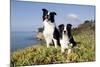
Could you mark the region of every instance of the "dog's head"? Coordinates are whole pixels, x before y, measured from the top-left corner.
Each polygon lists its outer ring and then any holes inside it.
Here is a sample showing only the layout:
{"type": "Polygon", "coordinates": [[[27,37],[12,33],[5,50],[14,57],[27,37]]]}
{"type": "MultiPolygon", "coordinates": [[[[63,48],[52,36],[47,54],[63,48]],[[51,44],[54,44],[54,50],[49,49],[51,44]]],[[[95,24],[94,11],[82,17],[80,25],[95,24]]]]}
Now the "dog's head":
{"type": "Polygon", "coordinates": [[[65,24],[61,24],[58,26],[61,37],[63,36],[61,35],[67,35],[68,31],[67,30],[67,26],[63,25],[65,24]]]}
{"type": "Polygon", "coordinates": [[[63,24],[61,24],[57,27],[59,28],[59,32],[61,33],[61,37],[63,35],[67,35],[71,34],[71,30],[72,26],[71,24],[67,24],[67,26],[63,24]]]}
{"type": "Polygon", "coordinates": [[[46,9],[42,9],[43,13],[43,22],[44,20],[51,21],[52,23],[55,22],[54,18],[56,14],[55,12],[50,12],[46,9]]]}

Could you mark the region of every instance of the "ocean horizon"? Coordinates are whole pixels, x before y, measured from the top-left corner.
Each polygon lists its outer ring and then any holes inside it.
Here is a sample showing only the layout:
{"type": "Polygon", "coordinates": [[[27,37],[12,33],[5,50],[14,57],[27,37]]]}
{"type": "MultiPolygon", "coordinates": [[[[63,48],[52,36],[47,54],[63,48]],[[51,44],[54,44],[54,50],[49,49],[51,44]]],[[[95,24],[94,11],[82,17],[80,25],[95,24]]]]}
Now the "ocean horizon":
{"type": "Polygon", "coordinates": [[[12,32],[11,33],[11,39],[10,40],[11,44],[10,42],[11,46],[11,52],[16,51],[18,49],[25,48],[29,46],[35,45],[39,43],[39,39],[38,41],[36,37],[37,32],[33,31],[14,31],[12,32]]]}

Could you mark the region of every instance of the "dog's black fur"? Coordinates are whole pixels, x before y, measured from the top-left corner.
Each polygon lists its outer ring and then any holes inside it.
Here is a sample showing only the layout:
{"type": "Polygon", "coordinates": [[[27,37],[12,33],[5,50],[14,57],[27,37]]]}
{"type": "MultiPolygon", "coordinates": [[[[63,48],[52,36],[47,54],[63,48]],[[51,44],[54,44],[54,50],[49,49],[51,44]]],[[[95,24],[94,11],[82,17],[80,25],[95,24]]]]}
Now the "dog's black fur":
{"type": "Polygon", "coordinates": [[[76,46],[76,43],[74,39],[71,31],[72,25],[71,24],[67,24],[67,28],[69,40],[69,42],[73,44],[72,48],[73,47],[76,46]]]}
{"type": "Polygon", "coordinates": [[[60,34],[60,38],[62,38],[62,33],[64,29],[64,24],[60,24],[58,27],[60,34]]]}
{"type": "Polygon", "coordinates": [[[58,46],[60,46],[60,41],[59,37],[60,39],[60,34],[57,28],[55,26],[55,29],[53,35],[53,39],[54,37],[57,41],[58,46]]]}

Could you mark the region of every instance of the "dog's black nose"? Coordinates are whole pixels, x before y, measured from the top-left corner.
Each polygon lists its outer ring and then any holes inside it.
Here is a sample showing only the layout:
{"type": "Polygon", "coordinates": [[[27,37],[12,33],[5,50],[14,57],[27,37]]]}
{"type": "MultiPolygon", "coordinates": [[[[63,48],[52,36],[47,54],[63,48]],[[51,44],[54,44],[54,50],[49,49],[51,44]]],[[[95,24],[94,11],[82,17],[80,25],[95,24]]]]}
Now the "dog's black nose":
{"type": "Polygon", "coordinates": [[[66,31],[63,32],[66,33],[66,31]]]}

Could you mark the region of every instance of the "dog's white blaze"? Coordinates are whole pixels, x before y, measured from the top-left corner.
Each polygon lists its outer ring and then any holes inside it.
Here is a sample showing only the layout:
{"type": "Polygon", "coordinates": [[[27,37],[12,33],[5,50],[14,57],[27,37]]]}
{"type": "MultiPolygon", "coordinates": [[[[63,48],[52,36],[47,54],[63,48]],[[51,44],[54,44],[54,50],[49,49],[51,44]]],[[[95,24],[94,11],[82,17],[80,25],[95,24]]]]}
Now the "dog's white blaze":
{"type": "Polygon", "coordinates": [[[50,13],[51,12],[48,12],[48,16],[50,13]]]}
{"type": "Polygon", "coordinates": [[[65,32],[67,28],[65,27],[67,26],[64,26],[64,30],[65,32]]]}

